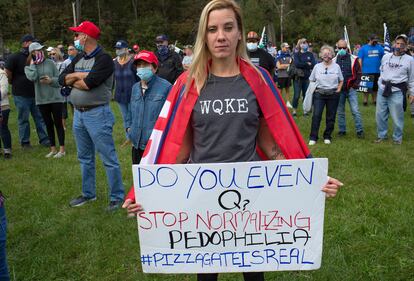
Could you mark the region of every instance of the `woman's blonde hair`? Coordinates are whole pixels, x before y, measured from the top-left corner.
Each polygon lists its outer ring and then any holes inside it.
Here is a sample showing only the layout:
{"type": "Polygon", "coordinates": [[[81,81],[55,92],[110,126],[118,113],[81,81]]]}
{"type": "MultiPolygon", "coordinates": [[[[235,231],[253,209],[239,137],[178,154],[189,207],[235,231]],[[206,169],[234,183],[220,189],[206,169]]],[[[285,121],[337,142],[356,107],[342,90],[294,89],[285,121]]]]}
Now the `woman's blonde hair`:
{"type": "Polygon", "coordinates": [[[302,43],[307,42],[307,39],[306,38],[302,38],[298,40],[296,46],[296,47],[299,51],[301,48],[301,44],[304,44],[302,43]]]}
{"type": "Polygon", "coordinates": [[[193,60],[189,70],[188,80],[186,86],[186,93],[189,89],[194,78],[196,88],[199,94],[206,83],[209,70],[209,61],[211,58],[211,54],[207,47],[206,40],[209,14],[214,10],[229,9],[233,10],[237,21],[237,26],[241,34],[241,40],[237,43],[236,56],[245,59],[253,67],[247,54],[246,47],[246,37],[242,19],[242,12],[240,7],[234,0],[213,0],[206,5],[201,13],[198,30],[193,52],[193,60]]]}
{"type": "Polygon", "coordinates": [[[55,56],[58,62],[59,61],[63,61],[64,59],[63,55],[60,49],[58,48],[53,48],[54,53],[55,51],[56,56],[55,56]]]}

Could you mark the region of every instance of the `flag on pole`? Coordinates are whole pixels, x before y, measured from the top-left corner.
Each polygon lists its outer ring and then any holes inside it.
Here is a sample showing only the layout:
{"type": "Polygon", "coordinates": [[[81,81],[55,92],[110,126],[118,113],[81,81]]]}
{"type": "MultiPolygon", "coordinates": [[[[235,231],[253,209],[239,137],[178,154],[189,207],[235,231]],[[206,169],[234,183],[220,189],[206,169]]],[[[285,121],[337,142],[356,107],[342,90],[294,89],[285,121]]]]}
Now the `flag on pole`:
{"type": "Polygon", "coordinates": [[[352,51],[350,43],[348,34],[346,26],[344,26],[344,38],[347,42],[347,46],[349,50],[349,52],[353,52],[352,51]]]}
{"type": "Polygon", "coordinates": [[[259,48],[265,48],[267,44],[268,40],[267,39],[266,31],[266,27],[264,26],[261,36],[261,38],[259,42],[259,48]]]}
{"type": "Polygon", "coordinates": [[[388,30],[386,23],[383,24],[384,28],[384,53],[390,53],[391,51],[391,42],[388,30]]]}

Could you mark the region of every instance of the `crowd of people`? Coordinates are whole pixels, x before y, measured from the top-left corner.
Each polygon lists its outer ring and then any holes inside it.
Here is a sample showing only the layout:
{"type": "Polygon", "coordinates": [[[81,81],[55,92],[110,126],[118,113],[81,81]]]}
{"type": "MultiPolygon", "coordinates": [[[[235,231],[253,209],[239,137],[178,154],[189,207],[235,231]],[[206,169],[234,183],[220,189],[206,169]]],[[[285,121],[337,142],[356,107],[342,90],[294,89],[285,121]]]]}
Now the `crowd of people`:
{"type": "MultiPolygon", "coordinates": [[[[119,39],[114,45],[116,57],[111,57],[98,42],[101,29],[88,20],[78,26],[70,28],[74,35],[74,42],[65,48],[61,45],[47,48],[31,35],[21,37],[21,50],[10,56],[0,71],[1,111],[1,140],[5,160],[12,157],[11,135],[8,123],[10,108],[8,96],[8,84],[12,87],[13,100],[17,109],[19,143],[23,149],[31,148],[29,115],[34,119],[39,143],[50,149],[45,158],[61,158],[65,156],[65,134],[69,103],[73,116],[73,129],[82,178],[82,193],[69,202],[72,208],[96,200],[95,153],[99,153],[105,167],[110,193],[107,211],[113,211],[122,206],[132,213],[142,209],[132,194],[124,203],[124,185],[113,137],[114,116],[110,107],[111,98],[118,102],[125,132],[125,145],[131,144],[131,161],[134,165],[140,162],[164,104],[169,96],[184,94],[187,106],[194,108],[181,117],[189,124],[183,131],[172,163],[234,162],[260,160],[255,147],[260,147],[267,159],[304,158],[310,153],[297,136],[280,134],[276,125],[289,131],[298,129],[289,120],[300,117],[299,100],[311,97],[311,109],[302,111],[303,116],[312,115],[308,146],[317,144],[323,112],[326,107],[326,125],[323,135],[324,144],[331,144],[337,115],[338,136],[346,135],[345,107],[347,99],[355,122],[356,137],[365,137],[362,118],[359,108],[357,91],[360,86],[362,77],[367,77],[372,85],[372,103],[376,104],[377,143],[386,141],[389,114],[392,119],[394,128],[392,136],[394,144],[402,144],[405,106],[414,104],[414,60],[412,55],[414,40],[404,35],[397,35],[390,53],[385,54],[377,36],[370,34],[368,43],[359,48],[357,54],[350,49],[346,40],[340,38],[335,46],[322,45],[317,56],[306,38],[300,38],[292,50],[288,42],[282,42],[279,52],[271,42],[263,48],[259,44],[260,38],[255,31],[244,32],[239,5],[230,0],[215,0],[207,4],[202,13],[195,46],[185,45],[182,52],[174,46],[170,47],[168,35],[161,34],[155,38],[154,51],[142,50],[136,43],[131,48],[126,40],[119,39]],[[215,106],[241,97],[246,103],[237,108],[231,104],[224,109],[215,106]],[[273,119],[271,111],[286,110],[291,112],[281,119],[273,119]],[[274,92],[268,81],[275,81],[281,94],[274,92]],[[263,103],[270,103],[274,108],[270,111],[263,103]],[[289,91],[293,84],[293,97],[289,91]],[[274,96],[282,98],[276,102],[274,96]]],[[[334,196],[341,183],[333,178],[323,187],[328,196],[334,196]]],[[[263,280],[263,273],[245,274],[246,280],[263,280]]],[[[216,280],[218,275],[206,276],[199,275],[198,280],[216,280]]],[[[368,107],[368,94],[364,94],[363,105],[368,107]]],[[[414,105],[410,114],[414,118],[414,105]]]]}

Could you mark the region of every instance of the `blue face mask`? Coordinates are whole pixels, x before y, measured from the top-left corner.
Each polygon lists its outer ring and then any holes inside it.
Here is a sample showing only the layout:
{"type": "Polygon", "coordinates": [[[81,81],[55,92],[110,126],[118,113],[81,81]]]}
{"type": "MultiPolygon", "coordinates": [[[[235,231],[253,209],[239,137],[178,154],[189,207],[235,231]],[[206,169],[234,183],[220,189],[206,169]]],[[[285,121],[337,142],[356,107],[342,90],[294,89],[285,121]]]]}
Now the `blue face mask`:
{"type": "Polygon", "coordinates": [[[138,77],[142,80],[146,81],[147,82],[152,78],[154,74],[151,67],[139,67],[141,68],[137,68],[137,72],[136,73],[138,77]]]}
{"type": "Polygon", "coordinates": [[[307,53],[309,46],[308,44],[302,44],[301,47],[305,53],[306,51],[307,53]]]}
{"type": "Polygon", "coordinates": [[[84,50],[84,46],[80,44],[80,40],[79,39],[74,41],[74,46],[77,50],[82,52],[84,50]]]}
{"type": "Polygon", "coordinates": [[[168,53],[168,46],[162,45],[160,45],[157,47],[158,49],[159,54],[163,56],[163,55],[167,55],[168,53]]]}
{"type": "Polygon", "coordinates": [[[345,49],[342,49],[338,50],[338,55],[341,56],[347,55],[346,54],[346,50],[345,49]]]}

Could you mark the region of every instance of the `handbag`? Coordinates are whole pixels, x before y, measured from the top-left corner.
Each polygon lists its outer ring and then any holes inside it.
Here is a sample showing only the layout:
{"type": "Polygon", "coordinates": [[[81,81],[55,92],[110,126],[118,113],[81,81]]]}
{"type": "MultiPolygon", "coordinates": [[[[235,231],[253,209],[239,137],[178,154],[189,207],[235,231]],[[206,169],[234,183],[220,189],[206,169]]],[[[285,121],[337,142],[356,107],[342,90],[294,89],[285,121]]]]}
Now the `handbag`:
{"type": "Polygon", "coordinates": [[[313,95],[318,85],[316,81],[311,81],[307,89],[303,103],[303,109],[304,113],[310,112],[312,107],[313,99],[313,95]]]}

